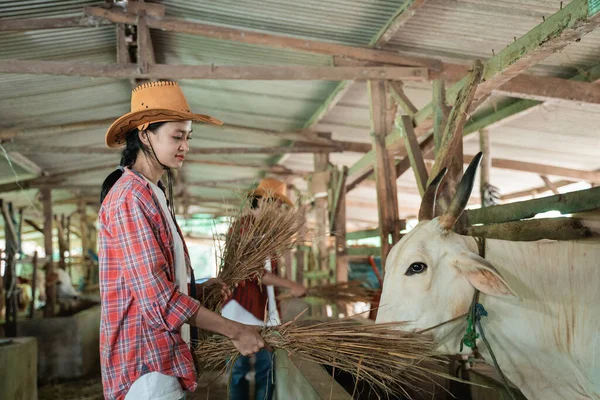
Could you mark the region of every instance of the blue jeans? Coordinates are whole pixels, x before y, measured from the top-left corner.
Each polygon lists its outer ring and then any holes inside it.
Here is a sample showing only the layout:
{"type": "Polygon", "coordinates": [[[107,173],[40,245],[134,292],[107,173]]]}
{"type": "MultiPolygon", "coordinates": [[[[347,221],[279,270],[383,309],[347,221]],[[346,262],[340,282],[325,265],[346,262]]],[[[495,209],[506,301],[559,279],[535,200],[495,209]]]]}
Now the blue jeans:
{"type": "MultiPolygon", "coordinates": [[[[274,355],[266,350],[262,349],[256,354],[255,373],[255,400],[271,400],[273,394],[274,378],[274,355]]],[[[250,357],[240,356],[233,366],[231,374],[230,395],[230,400],[249,400],[249,384],[245,377],[250,370],[250,357]]]]}

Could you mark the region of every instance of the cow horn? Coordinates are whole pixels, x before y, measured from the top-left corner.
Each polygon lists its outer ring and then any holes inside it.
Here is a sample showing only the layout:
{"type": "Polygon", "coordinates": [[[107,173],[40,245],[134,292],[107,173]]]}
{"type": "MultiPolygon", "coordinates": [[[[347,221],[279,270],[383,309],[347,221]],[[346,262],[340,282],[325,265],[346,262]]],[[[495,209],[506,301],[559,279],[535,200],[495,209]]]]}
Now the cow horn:
{"type": "Polygon", "coordinates": [[[458,186],[454,197],[445,214],[440,217],[440,225],[446,229],[451,229],[464,210],[467,204],[473,188],[476,172],[483,155],[480,151],[470,163],[461,180],[458,186]]]}
{"type": "Polygon", "coordinates": [[[437,189],[440,183],[444,177],[447,171],[447,168],[443,168],[438,174],[431,182],[427,188],[423,196],[418,216],[418,221],[424,221],[433,219],[434,215],[435,203],[436,199],[437,189]]]}

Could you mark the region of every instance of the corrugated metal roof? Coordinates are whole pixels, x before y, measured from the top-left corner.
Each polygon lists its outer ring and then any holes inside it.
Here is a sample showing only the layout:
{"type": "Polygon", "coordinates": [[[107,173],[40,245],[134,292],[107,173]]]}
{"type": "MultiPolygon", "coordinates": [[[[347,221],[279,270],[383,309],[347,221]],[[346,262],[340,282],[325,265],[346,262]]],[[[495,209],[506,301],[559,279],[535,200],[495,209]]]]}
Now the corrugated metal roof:
{"type": "MultiPolygon", "coordinates": [[[[497,53],[513,42],[514,38],[521,37],[543,21],[542,16],[547,17],[559,11],[561,2],[552,0],[501,1],[493,0],[473,0],[461,1],[429,0],[396,34],[388,44],[389,48],[430,56],[456,62],[462,60],[469,62],[477,58],[484,59],[492,58],[493,51],[497,53]]],[[[597,44],[600,40],[600,32],[593,32],[582,39],[580,43],[574,43],[562,52],[550,57],[531,70],[537,73],[547,73],[555,75],[572,75],[574,69],[587,67],[598,63],[600,56],[600,49],[597,44]]]]}
{"type": "Polygon", "coordinates": [[[333,0],[325,2],[314,0],[266,0],[261,1],[241,0],[223,0],[219,1],[201,0],[165,0],[159,2],[167,7],[167,15],[200,21],[207,23],[306,38],[312,38],[328,41],[359,45],[368,45],[373,38],[404,2],[399,0],[371,0],[358,2],[351,0],[333,0]]]}

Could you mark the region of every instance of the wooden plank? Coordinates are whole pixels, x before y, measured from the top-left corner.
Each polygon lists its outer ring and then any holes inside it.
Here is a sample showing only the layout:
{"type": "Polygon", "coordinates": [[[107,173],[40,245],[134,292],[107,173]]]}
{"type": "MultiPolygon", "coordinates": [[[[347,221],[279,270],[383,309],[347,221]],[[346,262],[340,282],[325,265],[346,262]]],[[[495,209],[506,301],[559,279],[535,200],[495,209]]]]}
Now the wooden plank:
{"type": "MultiPolygon", "coordinates": [[[[301,146],[287,147],[283,146],[275,147],[237,147],[215,148],[194,148],[189,151],[188,155],[232,154],[270,154],[293,153],[322,153],[343,152],[343,149],[336,147],[319,146],[312,145],[308,146],[301,146]]],[[[44,153],[67,154],[92,154],[96,155],[103,154],[107,155],[112,154],[116,155],[119,154],[118,150],[103,148],[56,146],[21,144],[10,144],[5,147],[25,153],[44,153]]]]}
{"type": "Polygon", "coordinates": [[[400,126],[403,132],[405,144],[412,169],[414,173],[418,189],[421,196],[424,194],[427,187],[428,175],[427,169],[413,128],[411,118],[408,116],[402,116],[400,126]]]}
{"type": "Polygon", "coordinates": [[[403,86],[402,82],[393,82],[389,82],[390,90],[391,95],[393,99],[404,111],[412,119],[418,110],[406,95],[403,90],[403,86]]]}
{"type": "MultiPolygon", "coordinates": [[[[430,174],[430,180],[434,178],[444,168],[448,168],[451,175],[453,166],[456,162],[457,150],[460,146],[462,154],[462,148],[461,148],[463,137],[462,133],[464,125],[466,121],[466,116],[473,100],[483,73],[484,68],[482,62],[476,61],[472,70],[466,78],[465,85],[457,97],[448,118],[442,138],[441,146],[438,154],[436,154],[436,161],[430,174]]],[[[458,175],[462,176],[462,163],[459,157],[458,161],[460,172],[458,175]]],[[[446,184],[445,187],[452,187],[446,184]]],[[[449,180],[445,179],[446,183],[449,180]]],[[[453,193],[449,195],[452,197],[453,193]]]]}
{"type": "Polygon", "coordinates": [[[443,132],[444,132],[449,112],[446,104],[445,95],[445,87],[443,79],[436,79],[433,83],[433,102],[434,106],[433,123],[433,135],[435,143],[435,153],[437,154],[441,146],[443,132]]]}
{"type": "MultiPolygon", "coordinates": [[[[548,185],[543,185],[545,186],[537,187],[521,191],[511,193],[503,195],[499,198],[504,201],[516,199],[525,197],[534,196],[538,194],[542,194],[549,191],[548,185]]],[[[552,183],[557,189],[562,187],[576,183],[576,181],[568,180],[562,180],[555,182],[552,183]]]]}
{"type": "Polygon", "coordinates": [[[381,255],[381,251],[382,251],[380,247],[348,247],[347,251],[349,257],[366,257],[371,256],[378,257],[381,255]]]}
{"type": "MultiPolygon", "coordinates": [[[[550,55],[561,50],[569,44],[596,28],[600,23],[600,13],[590,14],[588,10],[588,0],[573,0],[566,6],[526,34],[512,43],[485,63],[483,77],[486,85],[480,85],[476,93],[474,105],[476,106],[494,89],[505,83],[523,71],[550,55]]],[[[435,105],[431,102],[420,110],[415,116],[414,120],[417,137],[428,133],[433,126],[431,119],[435,105]]],[[[372,151],[365,155],[350,168],[350,178],[365,172],[363,166],[372,163],[376,153],[372,151]]],[[[455,102],[459,92],[467,86],[469,79],[465,77],[446,91],[446,99],[451,105],[455,102]]],[[[389,145],[393,148],[400,143],[402,139],[398,138],[389,145]]]]}
{"type": "Polygon", "coordinates": [[[75,17],[41,18],[17,19],[6,19],[0,20],[0,31],[26,31],[52,29],[79,28],[84,28],[104,26],[113,24],[112,22],[107,20],[86,16],[82,17],[79,16],[75,17]]]}
{"type": "Polygon", "coordinates": [[[596,84],[590,83],[551,77],[540,77],[523,74],[516,77],[494,90],[494,93],[524,99],[540,101],[559,101],[574,102],[578,104],[600,104],[600,86],[596,84]]]}
{"type": "Polygon", "coordinates": [[[550,218],[548,219],[538,219],[500,223],[485,225],[468,227],[465,234],[469,236],[482,237],[494,239],[513,241],[534,241],[546,239],[551,240],[575,240],[587,238],[594,236],[600,236],[600,231],[587,226],[580,220],[572,218],[550,218]]]}
{"type": "Polygon", "coordinates": [[[55,312],[56,298],[55,272],[54,265],[52,258],[53,251],[52,230],[52,203],[51,190],[48,188],[44,188],[40,190],[41,196],[41,200],[43,207],[43,214],[44,222],[43,226],[44,236],[44,250],[48,260],[46,264],[45,273],[46,279],[45,283],[46,299],[46,305],[44,309],[44,318],[53,317],[55,312]]]}
{"type": "MultiPolygon", "coordinates": [[[[315,251],[317,263],[317,269],[321,271],[329,271],[328,261],[329,263],[328,234],[329,227],[328,216],[328,195],[315,198],[314,203],[314,212],[316,225],[315,240],[316,244],[315,251]]],[[[326,173],[329,168],[329,158],[327,154],[321,153],[317,153],[313,155],[314,161],[314,169],[315,173],[326,173]]]]}
{"type": "MultiPolygon", "coordinates": [[[[395,52],[348,46],[327,42],[289,37],[257,32],[253,31],[205,24],[174,18],[166,17],[162,19],[148,19],[148,26],[153,29],[171,32],[183,33],[255,45],[261,45],[275,48],[295,50],[319,54],[344,56],[364,60],[383,63],[410,66],[421,66],[441,70],[441,63],[436,60],[401,55],[395,52]]],[[[84,11],[86,15],[102,18],[114,22],[134,25],[137,21],[135,17],[114,9],[110,10],[97,7],[86,7],[84,11]]]]}
{"type": "Polygon", "coordinates": [[[378,227],[374,229],[365,230],[361,231],[349,232],[347,234],[347,240],[357,240],[375,237],[378,237],[380,231],[378,227]]]}
{"type": "Polygon", "coordinates": [[[374,147],[377,156],[375,160],[375,169],[379,222],[381,241],[381,249],[382,265],[385,265],[386,258],[393,245],[399,240],[398,215],[398,198],[395,173],[393,166],[393,160],[386,148],[386,137],[391,130],[396,110],[395,104],[392,105],[387,86],[384,81],[369,81],[371,119],[374,147]],[[388,238],[391,234],[391,244],[388,238]]]}
{"type": "MultiPolygon", "coordinates": [[[[579,170],[568,168],[518,161],[494,158],[490,161],[493,168],[505,169],[525,172],[529,172],[544,175],[549,175],[553,176],[600,183],[600,172],[596,171],[591,171],[579,170]]],[[[464,155],[464,163],[468,163],[473,159],[474,155],[464,155]]]]}
{"type": "Polygon", "coordinates": [[[594,210],[600,208],[600,187],[595,187],[590,189],[531,200],[487,207],[483,209],[466,210],[468,225],[499,223],[531,218],[537,214],[549,211],[558,211],[565,214],[594,210]]]}
{"type": "Polygon", "coordinates": [[[558,188],[556,186],[548,177],[544,175],[540,175],[540,177],[544,182],[548,189],[552,191],[555,194],[559,194],[558,188]]]}
{"type": "Polygon", "coordinates": [[[345,185],[346,177],[348,172],[347,167],[344,166],[340,174],[338,185],[339,187],[338,194],[336,197],[336,205],[334,211],[333,225],[332,232],[335,236],[335,251],[336,273],[336,282],[348,282],[348,259],[346,241],[347,232],[346,221],[346,206],[345,185]]]}
{"type": "Polygon", "coordinates": [[[144,10],[138,18],[137,31],[137,63],[140,73],[144,74],[148,72],[150,66],[156,64],[153,46],[149,27],[147,23],[148,19],[144,10]]]}
{"type": "Polygon", "coordinates": [[[99,77],[147,79],[159,79],[167,76],[171,79],[230,80],[359,80],[382,79],[424,81],[429,79],[429,72],[427,68],[421,67],[347,67],[325,66],[226,66],[204,65],[172,65],[160,64],[148,65],[147,71],[141,71],[136,64],[109,64],[76,62],[3,59],[0,63],[0,73],[99,77]]]}
{"type": "Polygon", "coordinates": [[[480,146],[480,150],[483,155],[480,166],[480,195],[482,207],[486,207],[486,190],[490,185],[492,161],[491,154],[491,148],[489,135],[489,131],[485,130],[481,130],[479,133],[480,146]]]}

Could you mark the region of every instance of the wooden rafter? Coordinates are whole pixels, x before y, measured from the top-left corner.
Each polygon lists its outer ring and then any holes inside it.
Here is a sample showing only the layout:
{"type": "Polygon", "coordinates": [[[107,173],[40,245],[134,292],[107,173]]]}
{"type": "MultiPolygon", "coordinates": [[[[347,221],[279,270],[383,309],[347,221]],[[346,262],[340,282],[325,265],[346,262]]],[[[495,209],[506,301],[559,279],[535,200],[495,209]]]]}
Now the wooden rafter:
{"type": "Polygon", "coordinates": [[[422,196],[427,188],[428,174],[420,147],[414,132],[411,118],[408,116],[402,116],[402,123],[401,128],[405,143],[405,147],[407,151],[411,166],[415,176],[419,193],[422,196]]]}
{"type": "Polygon", "coordinates": [[[540,77],[522,74],[516,77],[493,91],[496,93],[517,98],[541,101],[549,101],[574,102],[580,104],[591,104],[600,105],[600,85],[586,82],[549,77],[540,77]]]}
{"type": "Polygon", "coordinates": [[[421,81],[429,79],[429,70],[424,67],[402,67],[398,66],[374,67],[301,66],[233,66],[152,64],[147,66],[147,71],[142,71],[137,64],[108,64],[76,62],[29,60],[3,59],[0,63],[0,73],[100,77],[106,77],[126,79],[157,79],[167,77],[177,80],[183,79],[218,80],[366,80],[373,79],[414,80],[421,81]]]}

